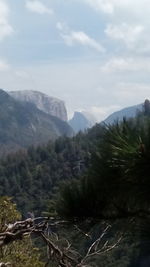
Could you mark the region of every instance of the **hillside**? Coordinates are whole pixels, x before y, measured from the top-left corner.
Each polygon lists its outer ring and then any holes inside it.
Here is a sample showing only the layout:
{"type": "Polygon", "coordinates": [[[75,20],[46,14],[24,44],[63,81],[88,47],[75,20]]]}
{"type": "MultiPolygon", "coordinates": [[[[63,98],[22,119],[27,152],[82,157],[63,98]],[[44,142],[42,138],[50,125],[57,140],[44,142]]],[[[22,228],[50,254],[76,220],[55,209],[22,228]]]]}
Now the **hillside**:
{"type": "Polygon", "coordinates": [[[104,121],[106,124],[111,124],[115,122],[115,121],[119,121],[123,120],[124,117],[128,119],[129,118],[135,117],[137,115],[138,111],[142,111],[143,104],[138,104],[140,105],[136,105],[122,109],[113,113],[107,117],[104,121]]]}
{"type": "Polygon", "coordinates": [[[61,137],[54,142],[50,142],[46,145],[35,148],[31,147],[25,152],[18,152],[15,154],[10,155],[4,160],[0,160],[0,194],[1,196],[5,195],[12,196],[21,211],[25,214],[29,211],[33,211],[37,214],[46,209],[48,200],[52,197],[52,193],[54,193],[60,181],[66,181],[78,177],[86,171],[90,163],[91,154],[96,150],[96,147],[103,134],[103,128],[101,125],[97,125],[86,133],[80,133],[73,138],[61,137]]]}
{"type": "Polygon", "coordinates": [[[0,89],[0,140],[1,150],[0,154],[4,154],[12,151],[18,150],[20,148],[25,148],[31,145],[36,145],[45,143],[50,140],[54,140],[58,137],[64,135],[71,136],[73,132],[69,125],[65,122],[53,116],[47,114],[36,108],[36,106],[30,103],[24,102],[19,102],[17,101],[4,91],[0,89]]]}
{"type": "Polygon", "coordinates": [[[83,248],[87,248],[87,238],[84,233],[90,230],[90,238],[92,242],[104,233],[104,224],[110,227],[110,231],[104,239],[105,245],[107,240],[107,242],[116,244],[116,238],[120,240],[115,250],[105,256],[97,255],[91,261],[98,267],[100,261],[104,267],[123,266],[121,267],[134,266],[142,266],[137,264],[150,257],[147,251],[147,241],[149,242],[149,232],[141,232],[144,224],[144,231],[148,229],[149,217],[149,169],[150,111],[150,104],[147,99],[144,105],[145,109],[136,118],[127,120],[107,127],[99,124],[90,129],[71,138],[61,137],[54,142],[50,142],[46,145],[35,148],[31,147],[25,152],[21,151],[15,154],[10,155],[5,159],[0,161],[0,195],[3,196],[7,195],[13,197],[24,217],[43,214],[47,214],[53,218],[58,218],[79,224],[82,238],[79,238],[73,228],[65,227],[67,236],[80,252],[83,248]],[[134,231],[134,237],[130,236],[134,231]],[[145,233],[147,238],[145,241],[145,233]]]}

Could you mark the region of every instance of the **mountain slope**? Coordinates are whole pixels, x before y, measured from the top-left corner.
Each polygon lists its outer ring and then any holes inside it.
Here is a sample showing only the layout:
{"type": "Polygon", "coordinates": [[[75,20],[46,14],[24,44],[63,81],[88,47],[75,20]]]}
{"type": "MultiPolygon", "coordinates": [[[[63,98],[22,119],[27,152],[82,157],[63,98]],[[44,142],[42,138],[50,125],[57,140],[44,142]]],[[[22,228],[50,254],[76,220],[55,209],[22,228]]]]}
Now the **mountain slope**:
{"type": "Polygon", "coordinates": [[[97,124],[96,126],[84,133],[79,133],[72,138],[62,137],[58,138],[55,142],[50,142],[46,145],[35,148],[33,147],[28,148],[26,152],[18,151],[17,153],[10,155],[3,160],[0,159],[0,195],[13,196],[14,201],[16,201],[19,208],[24,214],[26,217],[27,212],[32,211],[39,215],[41,211],[45,210],[48,202],[52,196],[52,192],[55,192],[57,186],[60,181],[73,179],[83,174],[87,169],[90,163],[91,156],[96,150],[97,145],[100,141],[103,135],[104,126],[97,124]]]}
{"type": "Polygon", "coordinates": [[[75,132],[76,133],[80,131],[83,131],[87,129],[92,127],[94,124],[94,118],[91,116],[90,118],[90,114],[82,112],[75,112],[73,117],[70,121],[69,119],[69,124],[73,129],[75,132]]]}
{"type": "Polygon", "coordinates": [[[21,103],[17,101],[4,91],[0,89],[0,137],[1,153],[17,150],[19,148],[25,148],[31,145],[36,145],[45,143],[49,140],[54,140],[58,137],[63,135],[70,136],[72,135],[72,130],[70,126],[65,122],[53,116],[47,114],[36,108],[36,106],[30,103],[24,102],[21,103]]]}
{"type": "Polygon", "coordinates": [[[120,121],[123,120],[124,116],[126,118],[130,118],[135,117],[138,112],[138,111],[142,111],[143,104],[138,104],[140,105],[137,105],[129,107],[123,109],[113,113],[107,117],[104,121],[106,124],[111,124],[118,120],[120,121]]]}
{"type": "Polygon", "coordinates": [[[41,110],[50,115],[55,116],[64,121],[67,121],[67,111],[65,105],[63,101],[53,97],[47,96],[47,95],[37,91],[27,90],[23,90],[25,91],[14,91],[8,92],[8,94],[17,100],[25,102],[29,102],[35,104],[37,108],[41,110]]]}

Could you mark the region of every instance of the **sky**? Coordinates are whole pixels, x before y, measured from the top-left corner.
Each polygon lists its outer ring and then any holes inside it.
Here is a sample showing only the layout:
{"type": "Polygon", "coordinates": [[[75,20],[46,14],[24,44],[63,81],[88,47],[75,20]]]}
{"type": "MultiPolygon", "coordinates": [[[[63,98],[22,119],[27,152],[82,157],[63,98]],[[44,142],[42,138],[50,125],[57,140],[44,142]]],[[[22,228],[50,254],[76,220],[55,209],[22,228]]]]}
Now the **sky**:
{"type": "Polygon", "coordinates": [[[65,101],[69,116],[75,111],[88,111],[92,113],[96,116],[98,121],[102,120],[112,112],[128,106],[135,105],[144,102],[145,99],[150,97],[150,0],[12,0],[0,0],[0,88],[8,91],[15,90],[36,90],[61,99],[65,101]]]}

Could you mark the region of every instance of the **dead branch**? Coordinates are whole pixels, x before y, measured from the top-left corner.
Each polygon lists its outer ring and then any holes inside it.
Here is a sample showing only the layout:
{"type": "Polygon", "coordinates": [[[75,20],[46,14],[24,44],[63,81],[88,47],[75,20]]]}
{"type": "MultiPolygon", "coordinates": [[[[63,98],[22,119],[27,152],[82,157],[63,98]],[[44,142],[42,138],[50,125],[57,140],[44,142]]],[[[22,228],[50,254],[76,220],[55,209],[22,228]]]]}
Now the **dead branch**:
{"type": "MultiPolygon", "coordinates": [[[[90,246],[84,256],[81,256],[77,251],[73,250],[71,244],[66,239],[66,246],[58,246],[58,241],[61,241],[55,233],[50,229],[55,226],[59,226],[68,222],[64,221],[54,221],[54,218],[42,217],[37,218],[30,218],[23,221],[18,221],[14,223],[5,226],[5,232],[0,233],[0,248],[9,244],[17,240],[22,240],[26,236],[30,236],[33,234],[35,234],[42,238],[45,243],[47,247],[47,254],[48,262],[51,260],[55,261],[60,267],[80,267],[87,266],[87,261],[92,257],[108,252],[118,246],[124,236],[120,236],[116,242],[110,246],[108,241],[103,241],[104,236],[107,234],[111,227],[110,225],[107,225],[101,234],[100,237],[95,240],[90,246]]],[[[78,231],[87,237],[92,240],[91,235],[84,233],[78,226],[74,226],[78,231]]],[[[0,267],[4,267],[11,266],[10,263],[4,264],[0,262],[0,267]]],[[[49,264],[47,262],[46,266],[49,264]]]]}
{"type": "Polygon", "coordinates": [[[12,264],[9,262],[5,263],[0,263],[0,267],[12,267],[12,264]]]}
{"type": "Polygon", "coordinates": [[[123,233],[113,245],[109,245],[108,242],[109,244],[108,240],[105,242],[103,246],[99,248],[101,242],[103,238],[108,232],[108,231],[111,227],[111,225],[107,225],[105,229],[103,231],[99,238],[96,239],[91,245],[88,249],[87,253],[86,254],[81,260],[81,262],[76,266],[79,267],[87,266],[89,265],[85,265],[88,259],[90,258],[90,259],[95,256],[99,256],[112,250],[117,247],[123,238],[123,233]]]}

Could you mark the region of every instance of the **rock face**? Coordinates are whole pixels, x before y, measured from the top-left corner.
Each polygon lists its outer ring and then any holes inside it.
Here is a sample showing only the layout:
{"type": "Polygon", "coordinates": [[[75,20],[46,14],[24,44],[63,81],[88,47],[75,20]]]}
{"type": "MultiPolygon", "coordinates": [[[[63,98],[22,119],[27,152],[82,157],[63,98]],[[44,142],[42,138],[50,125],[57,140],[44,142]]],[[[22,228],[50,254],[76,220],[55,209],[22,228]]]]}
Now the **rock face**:
{"type": "Polygon", "coordinates": [[[70,121],[69,119],[69,124],[73,129],[75,133],[80,132],[78,131],[83,131],[87,129],[92,127],[95,123],[94,118],[89,114],[85,112],[86,113],[80,112],[75,112],[73,117],[70,121]]]}
{"type": "Polygon", "coordinates": [[[119,111],[113,113],[104,120],[105,123],[107,124],[111,124],[115,122],[115,121],[119,121],[123,120],[124,116],[126,118],[130,118],[135,117],[138,111],[142,111],[143,107],[143,104],[138,104],[140,105],[137,105],[125,108],[119,111]]]}
{"type": "Polygon", "coordinates": [[[0,151],[0,155],[5,154],[9,152],[13,152],[21,148],[26,148],[31,145],[37,145],[46,143],[50,140],[54,140],[60,136],[72,136],[73,132],[72,128],[68,124],[68,123],[63,121],[56,117],[48,114],[38,109],[34,104],[26,102],[20,102],[16,100],[4,91],[0,89],[0,145],[1,149],[0,151]]]}
{"type": "Polygon", "coordinates": [[[67,121],[67,111],[64,102],[56,98],[51,97],[44,94],[40,92],[36,91],[24,90],[26,91],[12,91],[7,93],[16,99],[16,100],[29,102],[35,104],[37,108],[41,110],[50,115],[55,116],[64,121],[67,121]]]}

